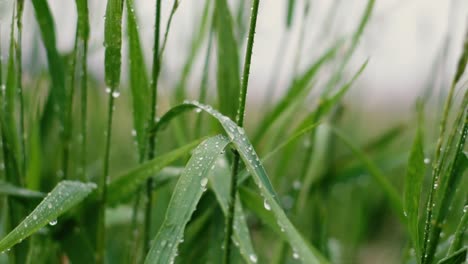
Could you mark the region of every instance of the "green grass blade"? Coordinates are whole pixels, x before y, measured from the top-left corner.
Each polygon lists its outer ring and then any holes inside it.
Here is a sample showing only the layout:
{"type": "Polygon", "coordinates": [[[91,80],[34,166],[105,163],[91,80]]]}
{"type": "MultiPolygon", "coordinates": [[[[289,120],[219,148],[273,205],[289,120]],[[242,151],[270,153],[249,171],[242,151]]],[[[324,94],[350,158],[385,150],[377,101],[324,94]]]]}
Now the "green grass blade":
{"type": "Polygon", "coordinates": [[[118,202],[132,194],[148,179],[154,176],[165,167],[190,152],[193,148],[199,144],[200,140],[197,140],[166,154],[160,155],[154,159],[140,165],[112,181],[108,185],[107,200],[110,205],[116,205],[118,202]]]}
{"type": "Polygon", "coordinates": [[[206,189],[206,185],[208,182],[208,174],[220,154],[229,143],[227,138],[220,136],[216,136],[206,140],[196,148],[184,171],[178,181],[167,209],[165,219],[144,262],[153,264],[160,263],[172,263],[177,255],[177,249],[183,236],[185,228],[193,213],[203,193],[206,189]]]}
{"type": "Polygon", "coordinates": [[[326,114],[329,113],[332,108],[337,105],[339,101],[343,98],[347,91],[350,89],[357,79],[362,73],[368,64],[368,60],[367,59],[356,73],[351,79],[351,80],[346,83],[334,94],[328,97],[323,97],[315,111],[312,112],[303,119],[297,129],[300,130],[309,125],[318,121],[322,117],[326,114]]]}
{"type": "Polygon", "coordinates": [[[0,182],[0,196],[5,195],[6,195],[14,197],[31,199],[42,198],[46,195],[43,193],[23,188],[21,188],[7,182],[1,181],[0,182]]]}
{"type": "Polygon", "coordinates": [[[78,39],[78,63],[79,67],[77,76],[81,76],[78,81],[81,94],[80,103],[81,113],[80,134],[82,146],[81,147],[81,175],[79,175],[81,179],[87,179],[87,173],[86,169],[87,161],[87,143],[88,139],[87,132],[87,123],[88,91],[88,70],[87,66],[88,46],[90,26],[89,23],[89,19],[88,0],[76,0],[75,2],[77,7],[78,17],[77,33],[78,39]]]}
{"type": "Polygon", "coordinates": [[[107,114],[107,121],[104,156],[103,159],[103,172],[100,178],[99,190],[100,198],[99,218],[98,219],[99,223],[97,233],[96,262],[100,264],[104,263],[105,247],[106,239],[105,234],[106,230],[105,225],[105,213],[107,194],[107,181],[109,174],[110,153],[112,133],[112,127],[114,107],[114,101],[120,94],[117,90],[120,84],[121,64],[122,25],[123,0],[108,0],[106,10],[104,38],[105,52],[105,80],[109,94],[107,114]]]}
{"type": "Polygon", "coordinates": [[[291,27],[294,15],[295,6],[296,0],[288,0],[288,6],[286,16],[286,27],[289,28],[291,27]]]}
{"type": "MultiPolygon", "coordinates": [[[[256,254],[253,248],[248,227],[239,197],[236,197],[236,201],[234,219],[234,225],[233,236],[234,244],[238,247],[241,255],[247,263],[251,263],[253,258],[255,259],[256,254]]],[[[220,205],[225,216],[228,214],[228,205],[230,194],[229,192],[230,188],[230,180],[225,178],[231,176],[227,161],[221,157],[218,161],[209,178],[210,180],[211,186],[215,194],[217,200],[220,205]]]]}
{"type": "MultiPolygon", "coordinates": [[[[419,208],[423,185],[424,174],[425,170],[423,144],[422,125],[420,119],[417,131],[409,157],[405,179],[403,204],[404,208],[404,214],[407,221],[407,225],[414,249],[416,253],[416,258],[419,259],[421,255],[419,232],[419,208]]],[[[423,111],[420,108],[419,111],[423,111]]]]}
{"type": "Polygon", "coordinates": [[[384,174],[366,154],[361,150],[346,136],[340,131],[336,128],[332,127],[331,131],[350,149],[359,160],[361,160],[368,170],[370,174],[381,188],[389,202],[396,215],[398,215],[403,221],[405,218],[403,212],[403,208],[402,201],[398,193],[388,180],[384,174]]]}
{"type": "Polygon", "coordinates": [[[34,233],[42,227],[51,222],[56,222],[57,217],[69,210],[71,208],[79,203],[95,189],[95,184],[91,183],[85,183],[73,181],[63,181],[58,184],[36,208],[12,231],[0,241],[0,252],[10,248],[21,241],[34,233]]]}
{"type": "Polygon", "coordinates": [[[120,82],[121,66],[121,54],[122,32],[122,22],[123,0],[109,0],[107,3],[105,22],[104,44],[105,46],[105,78],[106,84],[109,88],[114,89],[118,87],[120,82]]]}
{"type": "Polygon", "coordinates": [[[304,239],[289,220],[281,207],[277,196],[263,166],[260,162],[260,160],[246,136],[243,128],[237,126],[232,120],[215,110],[210,106],[203,105],[197,102],[188,102],[175,107],[162,116],[159,123],[152,131],[152,133],[157,133],[159,129],[165,127],[171,119],[182,113],[193,109],[198,108],[206,112],[218,120],[223,127],[246,166],[260,190],[267,208],[273,212],[279,225],[285,230],[285,236],[301,260],[305,261],[305,263],[326,263],[325,258],[316,250],[311,250],[304,239]]]}
{"type": "Polygon", "coordinates": [[[313,86],[310,84],[323,65],[331,60],[335,55],[337,50],[340,45],[339,44],[334,46],[329,49],[319,58],[300,76],[295,79],[283,98],[280,99],[280,100],[275,106],[262,120],[259,126],[258,125],[259,129],[256,133],[253,139],[253,142],[258,142],[287,110],[291,108],[300,98],[305,98],[309,93],[313,86]]]}
{"type": "Polygon", "coordinates": [[[234,98],[238,98],[240,91],[240,69],[239,58],[236,39],[234,34],[233,21],[228,5],[227,0],[215,0],[215,15],[217,38],[217,63],[218,61],[217,72],[218,101],[220,109],[220,112],[234,119],[238,108],[239,101],[234,98]]]}
{"type": "Polygon", "coordinates": [[[462,248],[463,246],[464,241],[465,233],[468,227],[468,205],[465,201],[465,205],[463,209],[463,213],[459,224],[453,236],[453,239],[447,254],[449,255],[462,248]]]}
{"type": "Polygon", "coordinates": [[[138,30],[137,19],[134,9],[134,5],[133,0],[126,1],[127,13],[127,27],[129,42],[129,50],[130,68],[129,72],[130,78],[130,90],[132,95],[134,131],[131,133],[136,137],[140,158],[141,161],[146,154],[147,137],[146,136],[147,129],[146,128],[149,117],[150,103],[148,95],[150,94],[149,89],[149,83],[139,34],[138,30]]]}
{"type": "Polygon", "coordinates": [[[445,258],[439,261],[438,264],[461,264],[465,263],[467,255],[468,248],[465,247],[465,248],[459,250],[454,253],[448,257],[445,258]]]}
{"type": "Polygon", "coordinates": [[[201,48],[204,40],[210,28],[209,25],[211,25],[210,20],[210,14],[211,0],[207,0],[204,5],[202,14],[201,18],[199,22],[196,26],[194,31],[190,47],[190,50],[185,63],[183,67],[182,72],[175,89],[175,95],[177,102],[182,102],[186,97],[186,84],[189,76],[193,68],[193,66],[201,48]]]}
{"type": "Polygon", "coordinates": [[[292,225],[292,224],[287,221],[278,220],[277,213],[272,207],[272,210],[266,210],[264,206],[264,200],[261,196],[250,189],[243,187],[239,189],[241,199],[246,206],[248,208],[263,222],[267,225],[284,241],[288,241],[293,249],[295,256],[300,256],[302,263],[328,263],[328,262],[317,249],[310,245],[308,241],[302,238],[301,234],[296,231],[292,225]],[[307,257],[302,257],[304,251],[308,251],[310,254],[304,255],[307,257]],[[300,245],[302,251],[299,251],[297,245],[300,245]],[[310,253],[316,256],[315,257],[311,257],[310,253]]]}
{"type": "Polygon", "coordinates": [[[18,132],[15,113],[16,91],[16,83],[17,79],[15,55],[14,20],[14,12],[13,10],[10,31],[11,29],[10,35],[9,54],[7,68],[7,73],[5,87],[5,91],[0,91],[3,93],[2,120],[2,127],[4,131],[3,135],[6,145],[7,151],[9,154],[8,160],[10,164],[8,166],[12,169],[12,173],[7,174],[8,180],[18,185],[22,185],[22,176],[20,160],[20,153],[18,137],[18,132]]]}
{"type": "Polygon", "coordinates": [[[432,206],[434,213],[433,222],[431,222],[429,236],[427,240],[427,245],[426,249],[423,253],[425,257],[423,263],[431,263],[436,251],[437,246],[440,239],[440,234],[442,231],[442,223],[444,223],[449,214],[449,210],[459,184],[460,183],[465,171],[468,167],[468,160],[464,152],[464,148],[468,131],[468,91],[466,91],[462,105],[456,122],[452,129],[447,147],[454,149],[450,153],[446,152],[441,156],[443,160],[448,159],[448,154],[452,157],[446,167],[441,172],[439,180],[435,182],[433,186],[437,186],[435,197],[435,202],[432,206]],[[452,146],[452,142],[456,143],[452,146]]]}
{"type": "Polygon", "coordinates": [[[55,26],[51,11],[46,0],[32,0],[36,18],[40,29],[42,40],[46,50],[49,69],[50,76],[52,80],[52,89],[51,93],[54,103],[57,107],[56,111],[63,126],[65,121],[65,119],[67,96],[65,85],[65,76],[63,63],[56,45],[55,26]]]}

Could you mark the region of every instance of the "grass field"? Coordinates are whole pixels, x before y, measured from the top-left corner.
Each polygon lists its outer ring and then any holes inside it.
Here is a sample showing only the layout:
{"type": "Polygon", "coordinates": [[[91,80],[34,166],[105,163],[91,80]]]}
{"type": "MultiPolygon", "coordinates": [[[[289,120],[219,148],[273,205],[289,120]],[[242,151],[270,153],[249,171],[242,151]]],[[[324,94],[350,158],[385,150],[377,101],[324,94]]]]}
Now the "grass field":
{"type": "MultiPolygon", "coordinates": [[[[152,36],[142,36],[133,0],[108,0],[104,20],[104,62],[99,66],[106,75],[102,83],[89,66],[89,35],[96,27],[89,22],[88,0],[76,0],[76,25],[73,49],[65,53],[57,48],[56,22],[46,0],[15,0],[10,14],[1,20],[9,26],[9,36],[0,35],[0,43],[8,43],[8,54],[0,62],[0,263],[162,263],[395,263],[446,264],[467,263],[468,189],[466,139],[468,132],[468,84],[465,72],[468,60],[468,33],[459,47],[460,57],[440,95],[432,82],[418,97],[405,121],[393,122],[393,113],[357,111],[343,100],[369,66],[365,59],[356,68],[350,63],[375,9],[376,0],[368,0],[350,34],[339,38],[317,56],[301,55],[301,40],[294,59],[307,61],[306,69],[292,68],[291,80],[277,99],[268,93],[246,112],[252,62],[255,58],[256,23],[267,1],[202,0],[203,7],[181,71],[176,73],[176,84],[168,88],[162,77],[167,60],[165,52],[173,23],[184,0],[154,1],[154,31],[152,36]],[[23,16],[25,7],[34,11],[41,43],[36,46],[46,53],[47,67],[24,65],[23,16]],[[203,58],[201,81],[195,84],[191,78],[197,67],[196,59],[203,58]],[[150,37],[153,47],[151,53],[144,50],[142,42],[150,37]],[[167,19],[162,19],[161,11],[169,6],[171,11],[167,19]]],[[[309,16],[309,1],[303,7],[294,0],[285,0],[283,26],[291,31],[295,16],[309,16]]],[[[438,76],[441,67],[434,67],[433,75],[438,76]]],[[[281,70],[281,58],[273,68],[281,70]]],[[[301,37],[309,32],[303,24],[301,37]]],[[[329,18],[333,20],[335,9],[330,9],[329,18]]]]}

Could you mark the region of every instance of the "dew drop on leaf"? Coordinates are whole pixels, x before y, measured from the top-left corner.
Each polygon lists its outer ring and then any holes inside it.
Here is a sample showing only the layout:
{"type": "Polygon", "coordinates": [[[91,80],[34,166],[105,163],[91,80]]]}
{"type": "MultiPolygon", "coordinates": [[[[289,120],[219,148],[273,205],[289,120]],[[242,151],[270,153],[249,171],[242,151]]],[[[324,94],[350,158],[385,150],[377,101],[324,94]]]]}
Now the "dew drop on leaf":
{"type": "Polygon", "coordinates": [[[203,177],[200,183],[202,187],[205,187],[206,186],[208,182],[208,178],[206,176],[204,179],[203,177]]]}
{"type": "Polygon", "coordinates": [[[252,254],[250,254],[249,257],[250,261],[254,262],[252,263],[257,263],[258,259],[256,255],[252,254]]]}
{"type": "Polygon", "coordinates": [[[271,207],[269,203],[265,200],[264,201],[264,208],[269,211],[271,210],[271,207]]]}
{"type": "Polygon", "coordinates": [[[429,164],[430,163],[430,159],[429,158],[425,158],[424,161],[425,164],[429,164]]]}
{"type": "Polygon", "coordinates": [[[49,222],[49,224],[50,226],[54,226],[58,223],[57,219],[55,219],[49,222]]]}

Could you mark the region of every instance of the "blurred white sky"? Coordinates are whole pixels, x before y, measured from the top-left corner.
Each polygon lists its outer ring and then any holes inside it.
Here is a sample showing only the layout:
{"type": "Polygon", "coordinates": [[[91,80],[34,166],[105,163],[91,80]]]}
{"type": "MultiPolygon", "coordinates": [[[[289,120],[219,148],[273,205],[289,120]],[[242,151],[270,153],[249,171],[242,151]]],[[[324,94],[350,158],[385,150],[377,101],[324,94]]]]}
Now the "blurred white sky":
{"type": "MultiPolygon", "coordinates": [[[[348,68],[350,72],[357,69],[366,58],[370,58],[370,63],[351,95],[363,97],[368,105],[397,104],[408,107],[420,91],[429,75],[431,66],[448,33],[450,37],[449,60],[445,69],[447,74],[451,74],[462,45],[462,39],[468,23],[468,0],[377,0],[371,20],[357,51],[348,68]]],[[[330,42],[330,37],[346,36],[355,29],[366,4],[367,0],[310,0],[310,14],[306,24],[306,38],[300,60],[300,68],[311,63],[330,42]],[[328,10],[334,1],[339,1],[338,15],[330,30],[324,33],[329,37],[323,37],[321,30],[328,10]]],[[[271,76],[272,66],[284,32],[284,18],[287,0],[261,1],[252,66],[250,99],[254,100],[264,95],[266,87],[271,76]]],[[[165,56],[164,75],[167,83],[172,84],[177,79],[190,45],[191,35],[196,26],[195,22],[204,2],[199,0],[181,0],[181,4],[175,16],[165,56]]],[[[76,21],[75,6],[71,1],[49,0],[56,22],[59,49],[66,52],[72,48],[76,21]]],[[[90,1],[92,30],[91,41],[90,69],[95,73],[103,73],[103,29],[105,1],[90,1]]],[[[287,86],[293,66],[300,30],[302,13],[297,11],[293,30],[290,34],[288,48],[283,60],[283,69],[278,81],[279,91],[287,86]]],[[[136,0],[143,41],[147,54],[150,54],[153,39],[154,1],[136,0]]],[[[32,51],[33,35],[38,33],[30,2],[26,1],[24,44],[25,52],[25,64],[30,63],[28,56],[32,51]]],[[[6,57],[6,39],[10,17],[8,10],[13,0],[0,0],[0,18],[3,50],[2,54],[6,57]]],[[[166,0],[163,15],[164,23],[173,1],[166,0]]],[[[301,10],[305,0],[297,0],[297,10],[301,10]]],[[[202,66],[202,55],[197,62],[197,66],[202,66]]],[[[195,73],[193,80],[199,80],[199,74],[195,73]]],[[[239,1],[230,1],[235,4],[239,1]]]]}

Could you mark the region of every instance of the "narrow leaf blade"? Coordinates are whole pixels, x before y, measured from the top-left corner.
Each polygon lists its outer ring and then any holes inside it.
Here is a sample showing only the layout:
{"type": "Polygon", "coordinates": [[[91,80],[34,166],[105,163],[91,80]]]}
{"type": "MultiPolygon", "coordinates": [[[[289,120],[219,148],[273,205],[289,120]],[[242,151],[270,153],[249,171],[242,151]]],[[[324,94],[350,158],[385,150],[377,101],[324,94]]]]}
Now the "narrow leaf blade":
{"type": "Polygon", "coordinates": [[[95,183],[85,183],[74,181],[63,181],[58,184],[38,206],[12,231],[0,241],[0,251],[3,251],[13,246],[29,236],[50,222],[56,220],[58,216],[64,213],[74,206],[78,204],[96,188],[95,183]]]}

